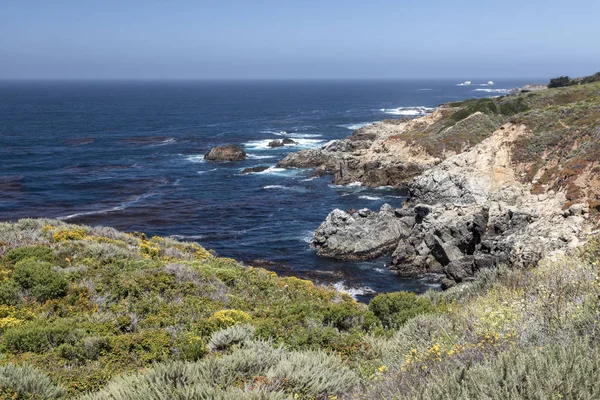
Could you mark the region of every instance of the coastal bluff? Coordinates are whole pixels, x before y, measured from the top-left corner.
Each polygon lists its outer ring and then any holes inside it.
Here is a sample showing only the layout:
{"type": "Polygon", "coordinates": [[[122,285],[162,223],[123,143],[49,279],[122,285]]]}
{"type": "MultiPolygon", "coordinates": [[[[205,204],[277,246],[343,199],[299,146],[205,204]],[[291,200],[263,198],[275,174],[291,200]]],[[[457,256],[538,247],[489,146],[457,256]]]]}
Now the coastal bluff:
{"type": "Polygon", "coordinates": [[[444,104],[428,115],[410,120],[386,120],[361,128],[345,139],[332,142],[320,149],[305,150],[288,155],[277,165],[281,167],[314,168],[317,175],[330,174],[335,185],[359,182],[365,186],[392,186],[406,191],[407,199],[403,204],[382,206],[380,210],[333,210],[314,234],[313,245],[319,255],[342,260],[364,260],[392,254],[390,267],[410,276],[428,273],[443,273],[442,285],[446,287],[472,279],[480,270],[502,266],[526,267],[555,252],[579,246],[597,229],[599,217],[600,181],[596,164],[600,154],[600,82],[570,87],[444,104]]]}

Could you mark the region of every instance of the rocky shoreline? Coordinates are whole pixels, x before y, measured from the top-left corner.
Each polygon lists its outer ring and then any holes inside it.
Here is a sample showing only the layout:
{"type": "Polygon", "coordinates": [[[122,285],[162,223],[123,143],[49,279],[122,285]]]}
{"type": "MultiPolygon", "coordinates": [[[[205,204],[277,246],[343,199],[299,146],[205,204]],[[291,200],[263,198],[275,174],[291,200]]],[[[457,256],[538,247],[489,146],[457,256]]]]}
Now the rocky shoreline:
{"type": "MultiPolygon", "coordinates": [[[[532,162],[519,160],[515,155],[521,143],[534,135],[530,127],[511,118],[477,110],[456,122],[454,116],[465,109],[451,105],[442,105],[429,115],[411,120],[387,120],[361,128],[345,139],[332,142],[320,149],[303,150],[286,156],[277,166],[288,168],[314,168],[316,175],[330,174],[335,184],[358,182],[366,186],[390,186],[407,189],[407,201],[399,209],[387,204],[377,211],[363,209],[356,211],[333,210],[315,232],[313,245],[319,255],[336,259],[357,261],[392,254],[391,267],[403,275],[415,276],[430,273],[443,273],[442,286],[446,288],[473,278],[479,270],[504,265],[512,267],[528,267],[549,254],[578,246],[594,228],[596,218],[590,216],[590,203],[586,197],[569,198],[567,188],[556,190],[547,185],[546,190],[533,190],[540,178],[528,176],[526,168],[532,162]]],[[[520,102],[518,96],[507,96],[509,102],[520,102]]]]}

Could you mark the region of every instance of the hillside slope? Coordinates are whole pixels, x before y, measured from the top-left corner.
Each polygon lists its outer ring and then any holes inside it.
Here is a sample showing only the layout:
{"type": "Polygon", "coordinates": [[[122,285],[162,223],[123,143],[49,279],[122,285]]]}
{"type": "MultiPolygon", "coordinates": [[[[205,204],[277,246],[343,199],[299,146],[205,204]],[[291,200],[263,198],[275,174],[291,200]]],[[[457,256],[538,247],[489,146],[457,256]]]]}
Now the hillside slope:
{"type": "Polygon", "coordinates": [[[600,393],[599,303],[600,293],[600,244],[595,238],[579,250],[572,250],[568,256],[544,260],[534,269],[491,269],[480,273],[476,280],[442,292],[430,292],[421,296],[403,292],[379,295],[366,307],[339,293],[295,278],[278,278],[275,274],[214,256],[197,245],[165,239],[124,234],[108,228],[92,228],[45,220],[22,220],[14,224],[0,223],[1,262],[0,313],[0,397],[16,399],[229,399],[537,399],[562,398],[596,399],[600,393]]]}

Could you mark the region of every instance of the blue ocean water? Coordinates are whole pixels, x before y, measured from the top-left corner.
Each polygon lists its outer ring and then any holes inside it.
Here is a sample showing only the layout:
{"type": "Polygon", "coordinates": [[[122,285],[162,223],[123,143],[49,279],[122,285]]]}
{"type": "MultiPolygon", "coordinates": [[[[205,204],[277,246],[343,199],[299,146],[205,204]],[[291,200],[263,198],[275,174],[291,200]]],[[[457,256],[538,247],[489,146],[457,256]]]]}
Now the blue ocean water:
{"type": "Polygon", "coordinates": [[[270,169],[262,173],[241,174],[241,169],[261,165],[273,167],[288,151],[321,146],[328,141],[345,137],[361,125],[386,118],[416,115],[443,102],[498,95],[527,81],[497,81],[493,86],[479,85],[461,86],[452,81],[340,81],[168,82],[0,82],[0,220],[15,220],[26,217],[52,217],[75,223],[110,226],[127,231],[138,231],[196,241],[222,255],[265,266],[279,273],[300,276],[348,290],[362,299],[376,292],[403,290],[422,291],[431,286],[426,280],[400,278],[385,268],[386,258],[360,263],[340,262],[317,257],[310,247],[311,235],[332,209],[366,208],[377,209],[384,203],[400,206],[403,196],[389,188],[339,187],[332,185],[330,178],[311,178],[311,171],[270,169]],[[234,163],[206,163],[202,157],[212,146],[229,143],[243,144],[249,157],[246,161],[234,163]],[[267,141],[288,136],[300,144],[269,150],[267,141]]]}

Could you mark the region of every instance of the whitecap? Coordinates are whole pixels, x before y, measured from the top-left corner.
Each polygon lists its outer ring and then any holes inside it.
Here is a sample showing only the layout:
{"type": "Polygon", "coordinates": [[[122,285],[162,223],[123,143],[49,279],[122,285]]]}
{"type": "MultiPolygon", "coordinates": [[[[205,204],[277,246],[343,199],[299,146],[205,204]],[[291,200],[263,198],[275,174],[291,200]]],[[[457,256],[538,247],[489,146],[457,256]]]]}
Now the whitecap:
{"type": "Polygon", "coordinates": [[[381,200],[381,198],[376,196],[373,196],[363,195],[358,198],[361,199],[373,201],[381,200]]]}
{"type": "Polygon", "coordinates": [[[297,143],[293,144],[286,144],[283,146],[273,148],[269,147],[269,143],[273,140],[269,139],[259,140],[255,140],[247,142],[244,146],[247,148],[255,150],[276,150],[288,147],[311,148],[320,147],[324,140],[317,139],[297,138],[292,138],[297,143]]]}
{"type": "Polygon", "coordinates": [[[352,130],[356,130],[366,126],[372,125],[375,122],[361,122],[363,123],[346,124],[338,125],[336,126],[346,128],[352,130]]]}
{"type": "Polygon", "coordinates": [[[101,210],[97,210],[72,214],[66,216],[58,217],[57,220],[67,220],[83,216],[102,214],[106,214],[112,212],[121,211],[135,204],[144,199],[156,194],[155,192],[150,192],[134,197],[132,200],[126,201],[117,206],[106,209],[101,210]]]}
{"type": "Polygon", "coordinates": [[[215,171],[218,169],[216,168],[213,169],[204,171],[197,171],[198,174],[204,174],[215,171]]]}
{"type": "Polygon", "coordinates": [[[284,130],[282,131],[272,130],[266,129],[259,132],[266,134],[272,134],[280,136],[283,135],[287,135],[288,133],[288,132],[284,130]]]}
{"type": "Polygon", "coordinates": [[[282,190],[298,192],[306,192],[306,189],[299,187],[294,186],[274,185],[268,185],[263,187],[263,189],[268,190],[282,190]]]}
{"type": "Polygon", "coordinates": [[[330,184],[328,186],[335,189],[342,188],[343,188],[361,187],[363,183],[356,181],[354,182],[352,182],[346,185],[342,185],[330,184]]]}
{"type": "Polygon", "coordinates": [[[391,269],[381,268],[373,268],[373,272],[374,271],[381,274],[387,274],[391,272],[393,273],[394,271],[389,270],[391,269]]]}
{"type": "Polygon", "coordinates": [[[422,89],[418,89],[418,91],[431,91],[434,89],[424,88],[422,89]]]}
{"type": "Polygon", "coordinates": [[[421,116],[430,113],[435,110],[435,108],[420,106],[414,107],[402,107],[390,109],[380,109],[380,111],[386,114],[392,115],[413,116],[421,116]]]}
{"type": "Polygon", "coordinates": [[[167,139],[151,145],[148,147],[155,147],[168,145],[176,142],[177,140],[174,138],[167,138],[167,139]]]}
{"type": "Polygon", "coordinates": [[[194,156],[189,156],[185,157],[187,161],[195,163],[203,163],[205,162],[204,155],[192,155],[194,156]]]}
{"type": "Polygon", "coordinates": [[[314,236],[314,232],[312,231],[304,231],[301,236],[300,239],[302,241],[309,244],[312,244],[314,236]]]}
{"type": "Polygon", "coordinates": [[[313,176],[305,179],[300,180],[304,182],[309,182],[313,180],[318,178],[317,176],[313,176]]]}
{"type": "Polygon", "coordinates": [[[358,287],[353,287],[353,288],[346,286],[344,281],[340,281],[332,285],[333,288],[340,292],[346,293],[356,300],[359,295],[371,294],[375,294],[376,292],[368,286],[358,287]]]}
{"type": "Polygon", "coordinates": [[[498,93],[507,94],[511,92],[511,89],[487,88],[477,88],[479,89],[474,89],[474,91],[490,93],[498,93]]]}
{"type": "Polygon", "coordinates": [[[457,84],[457,86],[469,86],[473,83],[470,81],[465,81],[465,82],[457,84]]]}
{"type": "Polygon", "coordinates": [[[272,159],[276,157],[277,156],[269,155],[261,155],[251,154],[247,154],[247,158],[250,159],[272,159]]]}
{"type": "Polygon", "coordinates": [[[298,141],[298,139],[307,138],[316,138],[324,136],[322,134],[298,133],[292,133],[288,136],[292,139],[298,141]]]}
{"type": "Polygon", "coordinates": [[[297,169],[291,169],[281,168],[274,166],[270,166],[270,167],[263,171],[257,172],[254,174],[259,175],[294,175],[298,173],[300,171],[297,169]]]}
{"type": "Polygon", "coordinates": [[[170,237],[176,240],[201,240],[205,238],[207,236],[203,235],[171,235],[168,237],[170,237]]]}

